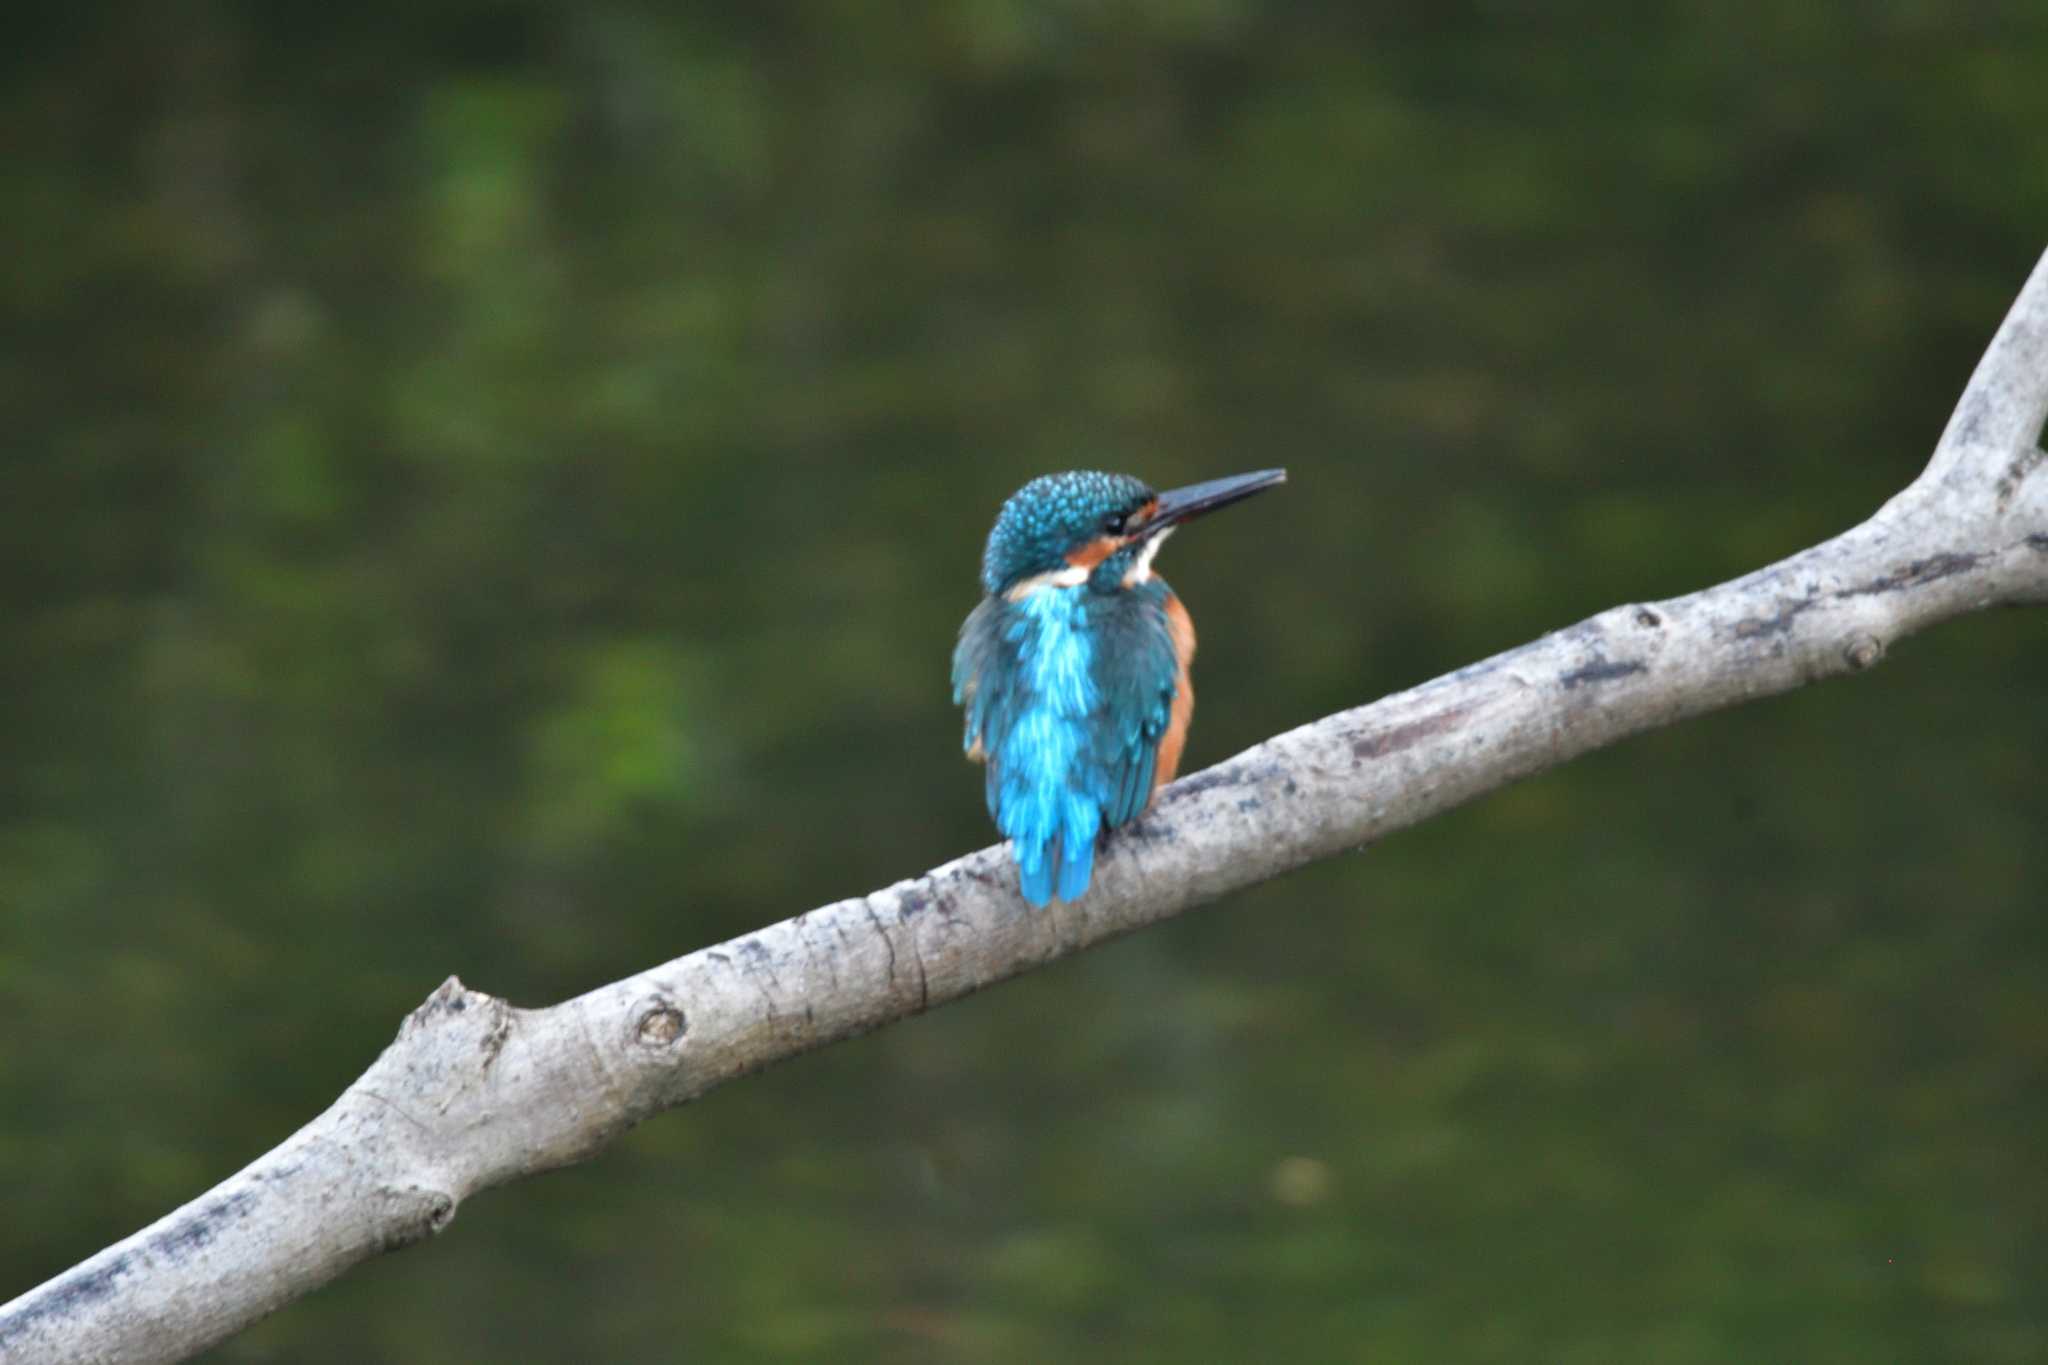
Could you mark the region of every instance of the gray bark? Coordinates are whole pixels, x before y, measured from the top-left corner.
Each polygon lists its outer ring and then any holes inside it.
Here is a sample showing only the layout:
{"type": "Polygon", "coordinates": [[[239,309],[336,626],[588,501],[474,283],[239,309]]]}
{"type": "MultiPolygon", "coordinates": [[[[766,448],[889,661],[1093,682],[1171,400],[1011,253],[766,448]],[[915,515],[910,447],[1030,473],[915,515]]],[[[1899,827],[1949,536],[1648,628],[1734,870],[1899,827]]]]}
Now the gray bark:
{"type": "Polygon", "coordinates": [[[476,1191],[590,1156],[634,1123],[763,1066],[887,1024],[1320,858],[1356,848],[1471,798],[1648,728],[1875,665],[1893,642],[1946,619],[1992,606],[2048,602],[2048,458],[2037,446],[2048,411],[2048,256],[2042,257],[1975,373],[1922,476],[1859,526],[1783,561],[1688,597],[1621,606],[1408,691],[1298,728],[1165,789],[1152,813],[1107,843],[1085,901],[1034,912],[1020,900],[1004,849],[991,847],[870,895],[826,906],[544,1009],[520,1009],[449,979],[403,1022],[395,1042],[326,1112],[217,1188],[0,1309],[0,1359],[37,1362],[178,1360],[208,1347],[374,1255],[438,1233],[476,1191]]]}

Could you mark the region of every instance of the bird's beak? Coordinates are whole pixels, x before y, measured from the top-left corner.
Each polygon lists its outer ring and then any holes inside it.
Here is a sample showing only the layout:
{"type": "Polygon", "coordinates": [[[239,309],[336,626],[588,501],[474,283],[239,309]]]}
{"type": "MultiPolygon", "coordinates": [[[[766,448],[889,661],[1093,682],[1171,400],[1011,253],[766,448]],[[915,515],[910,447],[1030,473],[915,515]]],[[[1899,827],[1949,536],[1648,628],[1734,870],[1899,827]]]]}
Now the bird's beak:
{"type": "Polygon", "coordinates": [[[1155,515],[1144,525],[1143,534],[1160,532],[1203,514],[1239,501],[1284,482],[1286,478],[1285,469],[1270,469],[1208,481],[1168,491],[1159,495],[1155,515]]]}

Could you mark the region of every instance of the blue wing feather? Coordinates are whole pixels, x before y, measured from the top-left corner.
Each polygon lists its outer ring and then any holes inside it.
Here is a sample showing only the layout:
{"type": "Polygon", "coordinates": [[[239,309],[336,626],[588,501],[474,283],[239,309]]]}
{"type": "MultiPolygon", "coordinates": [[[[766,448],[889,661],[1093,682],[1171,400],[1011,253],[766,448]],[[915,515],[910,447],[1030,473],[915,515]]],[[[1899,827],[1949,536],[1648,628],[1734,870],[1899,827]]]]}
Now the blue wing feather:
{"type": "Polygon", "coordinates": [[[953,663],[954,697],[966,710],[965,748],[987,762],[986,793],[991,816],[1012,845],[1024,896],[1035,905],[1080,898],[1091,881],[1096,842],[1102,832],[1133,820],[1150,800],[1157,748],[1168,722],[1177,667],[1163,612],[1164,585],[1154,581],[1133,590],[1102,594],[1084,588],[1040,590],[1017,602],[988,598],[967,619],[953,663]]]}

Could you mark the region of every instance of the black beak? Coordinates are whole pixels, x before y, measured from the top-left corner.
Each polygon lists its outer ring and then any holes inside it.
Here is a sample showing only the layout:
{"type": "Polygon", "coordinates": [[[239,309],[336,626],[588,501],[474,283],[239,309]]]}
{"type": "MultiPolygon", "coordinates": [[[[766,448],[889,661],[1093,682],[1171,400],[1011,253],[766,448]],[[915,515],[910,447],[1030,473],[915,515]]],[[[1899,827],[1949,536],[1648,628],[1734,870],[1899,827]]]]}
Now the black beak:
{"type": "Polygon", "coordinates": [[[1156,513],[1143,529],[1147,533],[1159,532],[1206,513],[1242,500],[1284,482],[1286,478],[1285,469],[1269,469],[1205,482],[1167,491],[1159,495],[1156,513]]]}

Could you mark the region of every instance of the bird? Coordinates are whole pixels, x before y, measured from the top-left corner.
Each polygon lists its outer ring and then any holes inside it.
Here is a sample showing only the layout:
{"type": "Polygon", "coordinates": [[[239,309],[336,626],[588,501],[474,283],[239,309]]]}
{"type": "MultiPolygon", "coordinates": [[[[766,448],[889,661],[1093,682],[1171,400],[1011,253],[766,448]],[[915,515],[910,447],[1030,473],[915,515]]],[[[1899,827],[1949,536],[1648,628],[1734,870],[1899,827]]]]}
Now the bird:
{"type": "Polygon", "coordinates": [[[953,700],[964,709],[966,755],[985,766],[985,803],[998,830],[1010,843],[1023,897],[1036,907],[1078,900],[1089,887],[1099,838],[1138,817],[1178,771],[1195,700],[1189,672],[1197,637],[1188,611],[1152,564],[1163,543],[1182,523],[1285,482],[1285,470],[1267,469],[1159,492],[1131,475],[1088,470],[1043,475],[1028,482],[1003,503],[986,543],[979,576],[984,595],[962,624],[952,663],[953,700]]]}

